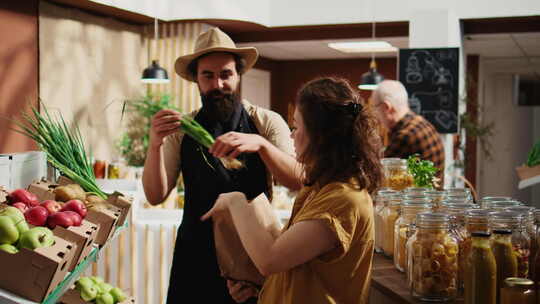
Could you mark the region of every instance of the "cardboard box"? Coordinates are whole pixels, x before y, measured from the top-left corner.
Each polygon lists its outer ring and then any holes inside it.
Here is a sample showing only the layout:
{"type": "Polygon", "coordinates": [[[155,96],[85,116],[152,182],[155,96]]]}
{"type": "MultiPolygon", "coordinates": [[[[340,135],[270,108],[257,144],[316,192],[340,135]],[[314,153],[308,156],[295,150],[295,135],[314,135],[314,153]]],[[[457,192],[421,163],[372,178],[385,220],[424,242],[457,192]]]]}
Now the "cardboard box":
{"type": "Polygon", "coordinates": [[[114,193],[108,197],[107,202],[116,207],[120,209],[120,215],[117,224],[119,226],[123,226],[127,218],[131,208],[131,206],[133,202],[133,197],[124,196],[121,192],[116,192],[114,193]]]}
{"type": "Polygon", "coordinates": [[[4,187],[0,186],[0,204],[2,203],[6,203],[7,201],[7,197],[9,193],[8,192],[4,187]]]}
{"type": "Polygon", "coordinates": [[[40,201],[49,200],[55,200],[55,195],[53,191],[58,185],[50,182],[44,179],[42,179],[38,181],[34,181],[33,183],[29,185],[27,190],[32,193],[36,195],[40,201]]]}
{"type": "Polygon", "coordinates": [[[53,231],[55,235],[69,241],[76,245],[74,256],[71,262],[68,267],[68,271],[72,271],[78,264],[86,258],[94,247],[93,246],[95,240],[97,236],[98,232],[99,225],[93,223],[83,219],[81,226],[72,226],[67,228],[67,229],[60,226],[56,226],[53,231]]]}
{"type": "MultiPolygon", "coordinates": [[[[58,304],[82,304],[93,303],[91,302],[87,302],[83,300],[80,296],[80,293],[74,289],[70,289],[59,299],[58,304]]],[[[118,303],[119,304],[133,304],[135,303],[135,299],[133,297],[129,297],[129,298],[123,301],[118,303]]]]}
{"type": "Polygon", "coordinates": [[[531,178],[536,176],[540,176],[540,165],[538,165],[533,167],[521,166],[516,168],[516,170],[520,180],[523,180],[531,178]]]}
{"type": "Polygon", "coordinates": [[[87,215],[85,219],[95,224],[99,224],[99,228],[97,234],[95,238],[95,243],[99,245],[104,245],[108,239],[112,237],[116,228],[118,219],[121,213],[119,209],[115,208],[114,206],[110,206],[110,208],[108,209],[99,210],[89,209],[87,215]]]}
{"type": "Polygon", "coordinates": [[[38,248],[34,250],[22,249],[16,254],[10,254],[0,250],[0,266],[2,270],[0,273],[0,288],[4,289],[29,300],[37,302],[42,302],[58,285],[65,277],[68,271],[68,266],[73,257],[75,249],[73,244],[61,238],[55,236],[55,245],[48,247],[38,248]]]}

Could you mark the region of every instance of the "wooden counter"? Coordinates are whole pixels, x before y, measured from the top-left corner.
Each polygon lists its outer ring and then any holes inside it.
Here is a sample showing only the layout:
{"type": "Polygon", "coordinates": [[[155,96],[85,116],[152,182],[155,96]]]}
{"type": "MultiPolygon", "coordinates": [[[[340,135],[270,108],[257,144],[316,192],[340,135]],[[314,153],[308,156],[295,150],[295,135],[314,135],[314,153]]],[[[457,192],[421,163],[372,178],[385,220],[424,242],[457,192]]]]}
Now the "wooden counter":
{"type": "MultiPolygon", "coordinates": [[[[405,274],[400,272],[395,268],[391,259],[379,254],[374,254],[373,263],[372,279],[370,293],[370,303],[377,304],[383,303],[386,304],[409,304],[426,303],[415,299],[411,296],[410,291],[407,285],[405,274]]],[[[462,304],[462,301],[455,301],[453,302],[445,302],[447,303],[462,304]]]]}

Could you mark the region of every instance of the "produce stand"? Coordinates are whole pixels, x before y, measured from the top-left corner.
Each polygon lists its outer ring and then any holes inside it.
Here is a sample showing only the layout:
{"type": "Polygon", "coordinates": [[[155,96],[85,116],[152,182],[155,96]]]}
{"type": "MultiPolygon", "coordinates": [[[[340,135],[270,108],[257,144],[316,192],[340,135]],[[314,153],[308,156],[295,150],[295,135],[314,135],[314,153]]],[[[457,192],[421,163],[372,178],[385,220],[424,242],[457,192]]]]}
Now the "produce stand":
{"type": "MultiPolygon", "coordinates": [[[[44,304],[55,304],[60,298],[74,283],[87,268],[100,257],[100,252],[109,244],[111,240],[117,237],[124,229],[128,227],[128,222],[126,221],[123,226],[117,227],[112,238],[101,248],[95,247],[90,253],[85,260],[84,260],[71,272],[63,280],[47,298],[41,303],[44,304]]],[[[14,303],[19,304],[39,304],[36,302],[30,301],[7,291],[0,289],[0,302],[8,304],[14,303]]],[[[21,282],[22,285],[24,282],[21,282]]]]}

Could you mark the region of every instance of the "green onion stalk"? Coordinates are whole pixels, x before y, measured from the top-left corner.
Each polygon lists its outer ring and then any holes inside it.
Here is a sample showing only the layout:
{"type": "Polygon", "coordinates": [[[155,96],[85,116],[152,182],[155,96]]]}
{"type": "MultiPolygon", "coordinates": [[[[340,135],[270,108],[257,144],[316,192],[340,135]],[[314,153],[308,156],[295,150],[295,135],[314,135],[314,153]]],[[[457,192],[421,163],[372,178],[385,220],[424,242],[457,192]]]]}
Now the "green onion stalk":
{"type": "MultiPolygon", "coordinates": [[[[191,137],[201,145],[209,149],[215,142],[214,138],[196,121],[191,117],[184,115],[180,121],[181,123],[180,129],[191,137]]],[[[238,160],[234,158],[228,158],[219,158],[222,163],[226,169],[232,170],[236,170],[244,167],[244,164],[238,160]]]]}
{"type": "Polygon", "coordinates": [[[104,199],[107,199],[107,194],[102,191],[97,185],[92,165],[89,158],[86,153],[82,137],[77,123],[72,129],[68,127],[61,113],[59,113],[59,118],[53,118],[49,113],[44,105],[42,115],[36,108],[32,108],[33,116],[26,114],[22,116],[26,124],[16,121],[12,121],[20,128],[14,130],[34,140],[42,150],[46,153],[48,161],[64,175],[79,185],[86,191],[94,194],[104,199]]]}

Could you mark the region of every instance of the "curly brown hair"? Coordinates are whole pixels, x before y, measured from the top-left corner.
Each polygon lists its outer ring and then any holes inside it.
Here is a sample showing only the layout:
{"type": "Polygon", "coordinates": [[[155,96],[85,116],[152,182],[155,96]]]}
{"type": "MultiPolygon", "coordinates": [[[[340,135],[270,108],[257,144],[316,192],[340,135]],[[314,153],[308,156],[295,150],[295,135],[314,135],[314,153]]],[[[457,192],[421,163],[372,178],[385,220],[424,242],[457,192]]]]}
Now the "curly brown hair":
{"type": "Polygon", "coordinates": [[[361,189],[367,189],[371,194],[379,187],[382,180],[382,167],[380,161],[380,154],[382,143],[377,128],[379,122],[364,101],[345,78],[325,77],[310,81],[301,88],[296,99],[296,106],[303,119],[309,143],[300,160],[304,165],[306,184],[318,183],[321,187],[335,181],[347,182],[352,178],[356,178],[361,189]]]}

